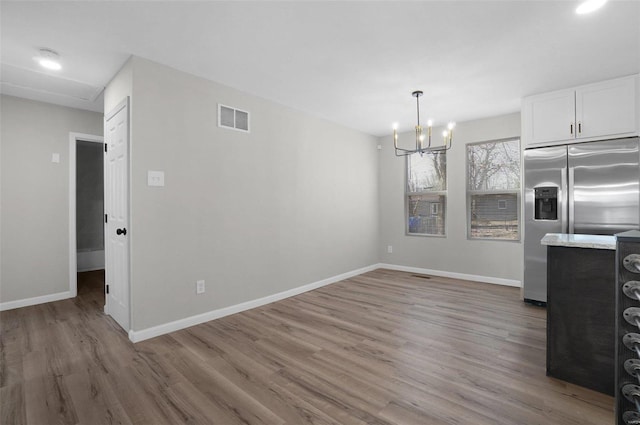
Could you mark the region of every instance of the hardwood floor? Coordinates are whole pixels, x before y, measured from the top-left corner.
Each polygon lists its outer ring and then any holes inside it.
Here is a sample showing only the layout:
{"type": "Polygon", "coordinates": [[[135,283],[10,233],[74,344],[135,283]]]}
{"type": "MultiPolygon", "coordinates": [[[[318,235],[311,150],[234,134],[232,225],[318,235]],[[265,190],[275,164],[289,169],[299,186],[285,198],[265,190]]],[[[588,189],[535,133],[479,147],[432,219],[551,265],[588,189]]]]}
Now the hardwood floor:
{"type": "Polygon", "coordinates": [[[545,309],[525,305],[519,298],[519,289],[436,277],[420,277],[404,272],[376,270],[314,291],[137,344],[130,343],[124,331],[102,312],[101,276],[95,273],[79,276],[84,285],[77,298],[0,313],[1,328],[0,389],[0,423],[5,424],[327,424],[561,424],[600,425],[613,424],[613,398],[545,376],[545,309]]]}

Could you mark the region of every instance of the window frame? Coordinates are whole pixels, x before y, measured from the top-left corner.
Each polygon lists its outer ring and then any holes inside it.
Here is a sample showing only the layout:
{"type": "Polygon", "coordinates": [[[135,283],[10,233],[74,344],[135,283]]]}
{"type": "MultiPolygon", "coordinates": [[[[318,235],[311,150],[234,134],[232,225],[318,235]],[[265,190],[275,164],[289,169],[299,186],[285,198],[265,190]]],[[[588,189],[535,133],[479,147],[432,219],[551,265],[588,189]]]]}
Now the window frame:
{"type": "Polygon", "coordinates": [[[522,227],[523,223],[521,210],[523,178],[522,141],[520,136],[514,136],[505,138],[495,139],[469,143],[465,144],[465,181],[466,203],[466,232],[467,240],[474,241],[496,241],[514,243],[520,243],[522,240],[522,227]],[[503,143],[516,140],[518,141],[519,174],[518,178],[519,184],[519,189],[489,190],[470,190],[469,157],[468,150],[469,146],[479,145],[491,143],[503,143]],[[495,237],[475,237],[471,235],[471,200],[473,195],[501,195],[499,194],[510,195],[516,195],[517,238],[510,239],[495,237]]]}
{"type": "MultiPolygon", "coordinates": [[[[448,163],[445,172],[445,190],[426,190],[411,192],[409,190],[409,167],[410,155],[405,156],[404,175],[404,213],[403,217],[406,236],[428,237],[443,238],[447,238],[448,222],[447,216],[448,192],[448,163]],[[443,196],[444,198],[444,213],[443,215],[444,219],[443,234],[420,233],[410,232],[409,217],[409,196],[420,196],[422,195],[443,196]]],[[[445,154],[445,161],[448,161],[447,152],[443,150],[439,155],[445,154]]]]}

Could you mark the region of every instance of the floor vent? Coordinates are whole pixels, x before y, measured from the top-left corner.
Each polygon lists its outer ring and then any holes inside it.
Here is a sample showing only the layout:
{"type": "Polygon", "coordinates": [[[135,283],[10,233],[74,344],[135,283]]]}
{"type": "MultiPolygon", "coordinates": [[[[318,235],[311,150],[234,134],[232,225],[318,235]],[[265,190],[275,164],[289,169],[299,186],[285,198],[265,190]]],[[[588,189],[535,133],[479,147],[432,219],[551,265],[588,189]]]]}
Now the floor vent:
{"type": "Polygon", "coordinates": [[[414,274],[410,276],[423,279],[431,279],[431,276],[422,275],[414,274]]]}
{"type": "Polygon", "coordinates": [[[249,119],[249,112],[220,104],[218,104],[218,126],[221,127],[246,132],[250,132],[249,119]]]}

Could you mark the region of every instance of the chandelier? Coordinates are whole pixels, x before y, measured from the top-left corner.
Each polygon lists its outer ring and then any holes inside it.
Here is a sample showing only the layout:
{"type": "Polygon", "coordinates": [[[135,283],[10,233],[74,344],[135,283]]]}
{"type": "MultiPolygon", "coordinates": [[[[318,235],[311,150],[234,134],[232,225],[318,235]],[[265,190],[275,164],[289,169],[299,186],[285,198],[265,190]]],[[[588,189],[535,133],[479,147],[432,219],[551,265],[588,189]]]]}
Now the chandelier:
{"type": "Polygon", "coordinates": [[[425,135],[423,132],[423,128],[420,123],[419,97],[423,96],[423,91],[413,91],[412,96],[416,98],[417,118],[417,124],[415,127],[415,149],[404,149],[398,147],[397,123],[393,127],[394,133],[393,133],[395,153],[396,156],[407,156],[416,153],[424,154],[425,153],[439,153],[450,149],[452,144],[453,129],[455,126],[455,122],[449,122],[447,128],[442,132],[443,140],[443,145],[432,146],[432,128],[433,124],[432,120],[427,120],[427,141],[425,144],[425,135]]]}

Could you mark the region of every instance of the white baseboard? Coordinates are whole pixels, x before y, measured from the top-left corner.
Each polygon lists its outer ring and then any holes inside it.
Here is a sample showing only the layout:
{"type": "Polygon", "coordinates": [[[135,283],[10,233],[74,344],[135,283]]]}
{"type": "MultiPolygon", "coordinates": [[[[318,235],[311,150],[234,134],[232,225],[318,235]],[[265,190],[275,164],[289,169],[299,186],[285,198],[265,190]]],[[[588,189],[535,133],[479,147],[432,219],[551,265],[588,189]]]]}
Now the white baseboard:
{"type": "Polygon", "coordinates": [[[70,291],[66,291],[64,292],[41,296],[18,300],[5,302],[0,303],[0,311],[3,311],[45,303],[71,298],[73,297],[70,291]]]}
{"type": "Polygon", "coordinates": [[[77,272],[84,272],[89,271],[100,270],[105,268],[105,254],[104,250],[97,250],[93,251],[77,251],[77,272]]]}
{"type": "Polygon", "coordinates": [[[351,271],[325,279],[282,292],[246,302],[196,315],[137,331],[129,330],[129,339],[134,343],[186,328],[233,314],[258,307],[300,294],[309,291],[379,268],[379,264],[374,264],[363,268],[351,271]]]}
{"type": "Polygon", "coordinates": [[[382,268],[400,271],[430,275],[453,278],[472,281],[495,284],[514,287],[521,287],[521,281],[517,280],[508,279],[476,275],[452,272],[405,266],[381,263],[377,264],[377,268],[382,268]]]}
{"type": "MultiPolygon", "coordinates": [[[[467,280],[516,287],[521,287],[521,282],[516,280],[475,275],[382,263],[369,266],[348,272],[282,292],[246,302],[196,315],[137,331],[129,330],[129,338],[133,343],[138,342],[192,326],[274,302],[334,283],[364,273],[380,268],[467,280]]],[[[69,290],[65,292],[0,303],[0,311],[7,310],[61,300],[74,297],[69,290]]]]}

